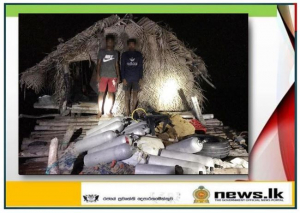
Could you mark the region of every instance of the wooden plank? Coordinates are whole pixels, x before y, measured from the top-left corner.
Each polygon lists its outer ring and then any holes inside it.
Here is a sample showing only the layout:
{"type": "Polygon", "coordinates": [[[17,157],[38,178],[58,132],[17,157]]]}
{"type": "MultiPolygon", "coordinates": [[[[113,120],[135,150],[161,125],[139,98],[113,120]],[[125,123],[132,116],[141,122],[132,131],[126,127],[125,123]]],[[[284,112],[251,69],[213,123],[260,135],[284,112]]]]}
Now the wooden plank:
{"type": "Polygon", "coordinates": [[[97,114],[98,112],[98,103],[92,102],[80,102],[82,103],[71,105],[73,106],[69,109],[71,109],[71,113],[84,113],[97,114]]]}
{"type": "Polygon", "coordinates": [[[63,133],[59,133],[55,134],[35,134],[30,136],[30,138],[35,139],[41,138],[44,137],[46,138],[47,137],[63,136],[65,134],[63,133]]]}
{"type": "MultiPolygon", "coordinates": [[[[43,141],[47,142],[55,137],[56,136],[51,135],[49,136],[36,137],[32,137],[29,139],[43,141]]],[[[57,135],[57,138],[62,139],[63,139],[63,135],[57,135]]]]}
{"type": "MultiPolygon", "coordinates": [[[[21,150],[24,151],[30,149],[34,150],[39,149],[46,148],[48,147],[50,142],[54,137],[49,138],[39,139],[31,139],[31,138],[24,141],[24,139],[21,145],[21,150]],[[32,145],[32,143],[36,143],[37,142],[42,142],[47,144],[45,145],[32,145]]],[[[73,139],[71,142],[75,142],[79,141],[83,139],[83,136],[81,136],[77,137],[74,141],[73,139]]],[[[63,140],[63,136],[60,136],[59,139],[63,140]]]]}
{"type": "Polygon", "coordinates": [[[216,174],[248,174],[248,169],[246,168],[228,168],[224,169],[220,168],[215,168],[213,172],[211,173],[216,174]]]}
{"type": "Polygon", "coordinates": [[[63,119],[65,121],[76,122],[93,121],[98,122],[99,120],[100,119],[95,116],[82,116],[80,117],[56,117],[55,120],[59,120],[58,121],[63,119]]]}
{"type": "Polygon", "coordinates": [[[62,150],[66,149],[69,144],[70,140],[72,137],[74,133],[75,129],[74,125],[70,125],[72,126],[69,126],[65,134],[63,139],[60,144],[60,150],[62,150]]]}
{"type": "Polygon", "coordinates": [[[206,120],[213,119],[214,118],[214,114],[203,114],[203,118],[206,120]]]}
{"type": "MultiPolygon", "coordinates": [[[[40,126],[38,125],[34,127],[34,130],[67,130],[68,126],[40,126]]],[[[75,129],[79,129],[88,130],[94,127],[95,126],[91,126],[92,125],[88,126],[76,126],[75,129]]]]}
{"type": "Polygon", "coordinates": [[[47,173],[48,174],[59,174],[59,170],[57,161],[58,159],[58,144],[59,142],[57,138],[55,138],[51,140],[49,148],[48,161],[47,168],[48,166],[47,173]]]}
{"type": "Polygon", "coordinates": [[[98,107],[87,107],[75,106],[71,106],[73,107],[69,109],[73,110],[77,110],[82,111],[80,110],[91,111],[97,111],[98,109],[98,107]]]}
{"type": "MultiPolygon", "coordinates": [[[[19,158],[26,158],[37,157],[41,158],[39,157],[48,157],[49,153],[49,152],[48,148],[47,150],[33,153],[25,152],[23,152],[19,153],[19,158]]],[[[58,151],[58,155],[64,154],[63,153],[63,151],[58,151]]]]}
{"type": "Polygon", "coordinates": [[[57,105],[52,105],[54,104],[48,105],[41,105],[37,103],[36,102],[33,106],[35,107],[33,108],[42,109],[59,109],[59,106],[57,105]]]}
{"type": "Polygon", "coordinates": [[[40,135],[45,134],[46,135],[55,134],[59,133],[58,134],[66,132],[62,130],[60,131],[34,131],[29,134],[34,135],[40,135]]]}
{"type": "Polygon", "coordinates": [[[57,122],[45,121],[43,122],[39,122],[39,125],[44,126],[71,126],[69,125],[78,126],[97,126],[97,123],[95,122],[63,122],[65,121],[57,122]]]}
{"type": "MultiPolygon", "coordinates": [[[[47,131],[46,130],[44,131],[35,131],[31,132],[31,135],[47,135],[60,134],[64,134],[65,132],[64,130],[60,130],[52,131],[51,130],[47,131]]],[[[82,134],[86,134],[86,130],[82,130],[82,134]]]]}
{"type": "Polygon", "coordinates": [[[232,151],[231,149],[228,156],[236,157],[240,157],[244,156],[245,157],[249,156],[249,153],[244,149],[233,149],[232,151]]]}
{"type": "Polygon", "coordinates": [[[97,125],[99,121],[99,119],[78,119],[81,118],[80,116],[79,118],[75,119],[77,118],[67,119],[69,118],[63,119],[43,119],[37,120],[37,122],[38,124],[43,123],[49,123],[49,122],[57,124],[58,123],[62,123],[60,122],[71,124],[69,125],[76,123],[90,123],[94,125],[97,125]]]}
{"type": "Polygon", "coordinates": [[[82,107],[86,107],[93,108],[91,107],[97,108],[98,107],[98,103],[96,102],[81,102],[77,104],[73,104],[72,107],[77,107],[78,108],[82,107]]]}
{"type": "Polygon", "coordinates": [[[206,134],[214,134],[223,133],[224,135],[224,131],[223,131],[217,130],[219,131],[206,131],[206,134]]]}
{"type": "MultiPolygon", "coordinates": [[[[59,133],[57,134],[37,134],[31,135],[30,139],[31,138],[35,138],[38,139],[36,138],[47,137],[51,137],[60,136],[64,136],[65,133],[59,133]]],[[[76,133],[73,134],[76,135],[80,136],[78,135],[82,136],[80,135],[86,135],[86,133],[80,133],[82,134],[76,133]]]]}
{"type": "Polygon", "coordinates": [[[93,114],[97,114],[98,112],[98,110],[76,110],[78,109],[74,110],[72,108],[71,113],[78,113],[93,114]]]}
{"type": "Polygon", "coordinates": [[[41,115],[37,116],[33,115],[20,114],[19,117],[20,118],[29,118],[36,119],[50,117],[55,117],[60,115],[58,114],[49,114],[41,115]]]}
{"type": "Polygon", "coordinates": [[[33,142],[47,142],[49,141],[45,141],[40,139],[24,138],[22,141],[22,145],[25,144],[29,144],[33,142]]]}
{"type": "Polygon", "coordinates": [[[44,159],[42,158],[32,158],[27,160],[26,161],[26,162],[20,165],[19,170],[19,174],[22,175],[32,175],[45,174],[46,169],[47,165],[47,159],[49,158],[46,158],[46,161],[40,162],[35,162],[31,160],[36,159],[44,159]]]}
{"type": "Polygon", "coordinates": [[[47,163],[48,159],[47,157],[43,157],[41,158],[35,158],[29,159],[23,164],[31,163],[42,162],[47,163]]]}
{"type": "MultiPolygon", "coordinates": [[[[98,111],[98,104],[94,102],[82,102],[82,103],[71,105],[73,106],[69,107],[66,108],[72,111],[73,109],[74,111],[74,113],[78,113],[76,112],[75,111],[80,111],[79,114],[81,111],[85,111],[85,113],[93,113],[98,111]]],[[[59,109],[59,106],[56,104],[43,105],[36,103],[34,104],[34,108],[41,109],[59,109]]]]}

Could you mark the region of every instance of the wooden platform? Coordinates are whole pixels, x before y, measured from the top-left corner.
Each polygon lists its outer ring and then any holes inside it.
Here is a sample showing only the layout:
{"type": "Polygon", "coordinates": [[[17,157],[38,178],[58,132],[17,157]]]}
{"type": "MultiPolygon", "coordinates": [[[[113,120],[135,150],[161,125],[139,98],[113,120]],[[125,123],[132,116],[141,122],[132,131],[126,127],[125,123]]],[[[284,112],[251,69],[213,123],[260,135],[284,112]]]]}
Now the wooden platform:
{"type": "MultiPolygon", "coordinates": [[[[36,120],[36,125],[28,138],[24,138],[20,147],[19,157],[20,161],[19,170],[20,174],[42,174],[46,170],[50,141],[55,137],[57,137],[59,141],[62,141],[67,130],[71,125],[74,126],[75,130],[74,134],[69,142],[75,142],[82,139],[85,135],[87,131],[98,124],[99,120],[95,115],[91,116],[57,116],[54,118],[44,118],[36,120]]],[[[234,143],[232,139],[237,134],[228,127],[223,125],[223,123],[217,119],[207,116],[206,122],[207,134],[218,136],[229,139],[232,149],[230,152],[229,157],[247,157],[248,155],[247,151],[234,143]]],[[[193,115],[187,111],[186,113],[181,113],[183,117],[189,118],[193,115]]],[[[245,169],[233,172],[237,174],[245,174],[245,169]]],[[[87,109],[92,111],[93,105],[84,105],[87,109]]],[[[234,170],[234,168],[229,170],[223,170],[223,175],[234,170]]],[[[222,174],[222,169],[217,169],[218,174],[222,174]]],[[[64,150],[59,150],[58,154],[61,155],[64,150]]],[[[109,119],[104,116],[101,120],[109,119]]]]}
{"type": "Polygon", "coordinates": [[[56,137],[60,140],[62,140],[67,130],[71,125],[75,127],[75,131],[73,137],[71,138],[71,142],[81,140],[86,133],[86,131],[90,129],[98,124],[99,120],[96,116],[84,116],[78,117],[72,116],[74,117],[66,116],[58,116],[52,119],[37,119],[36,124],[32,133],[31,131],[29,138],[24,138],[21,145],[21,150],[19,154],[19,158],[38,157],[44,157],[48,156],[49,144],[52,138],[56,137]]]}
{"type": "MultiPolygon", "coordinates": [[[[71,113],[77,113],[82,114],[80,113],[91,114],[97,114],[98,112],[98,103],[96,102],[79,102],[81,103],[72,104],[72,106],[71,107],[67,107],[67,109],[71,111],[71,113]]],[[[34,104],[34,108],[41,109],[55,109],[59,110],[59,106],[57,105],[49,104],[51,105],[43,105],[36,103],[34,104]]]]}

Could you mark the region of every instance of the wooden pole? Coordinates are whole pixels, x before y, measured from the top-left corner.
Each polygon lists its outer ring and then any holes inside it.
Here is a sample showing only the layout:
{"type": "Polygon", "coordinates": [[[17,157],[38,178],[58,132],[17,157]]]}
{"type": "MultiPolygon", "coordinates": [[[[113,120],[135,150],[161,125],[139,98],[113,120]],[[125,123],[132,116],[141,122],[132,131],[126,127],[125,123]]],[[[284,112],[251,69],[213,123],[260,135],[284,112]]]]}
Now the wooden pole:
{"type": "MultiPolygon", "coordinates": [[[[58,131],[63,130],[67,130],[68,126],[37,126],[39,125],[35,126],[34,130],[60,130],[58,131]]],[[[76,126],[75,128],[76,130],[82,128],[83,130],[87,130],[92,128],[93,127],[95,126],[76,126]]]]}
{"type": "Polygon", "coordinates": [[[73,123],[61,121],[62,122],[58,122],[46,121],[48,122],[44,121],[46,122],[39,122],[39,125],[44,126],[71,126],[69,125],[78,126],[97,126],[97,123],[93,122],[83,122],[73,123]]]}
{"type": "Polygon", "coordinates": [[[67,147],[69,143],[71,138],[73,135],[75,130],[75,126],[71,125],[73,126],[69,126],[69,128],[67,130],[65,135],[64,136],[62,143],[60,145],[60,150],[65,150],[67,147]]]}
{"type": "Polygon", "coordinates": [[[202,115],[202,111],[199,105],[199,104],[198,100],[196,96],[192,97],[191,96],[192,102],[194,107],[193,108],[195,112],[197,118],[204,126],[206,123],[206,122],[203,117],[202,115]]]}
{"type": "Polygon", "coordinates": [[[60,115],[58,114],[48,114],[36,116],[32,115],[21,114],[20,113],[19,118],[29,118],[36,119],[50,117],[55,117],[60,115]]]}
{"type": "Polygon", "coordinates": [[[31,132],[31,135],[44,135],[59,134],[63,134],[66,132],[62,130],[60,131],[35,131],[31,132]]]}
{"type": "Polygon", "coordinates": [[[59,174],[58,159],[58,140],[57,138],[53,138],[51,141],[49,149],[48,162],[48,166],[46,172],[46,174],[59,174]]]}
{"type": "Polygon", "coordinates": [[[61,117],[54,117],[56,118],[52,121],[58,121],[58,122],[62,120],[64,120],[65,122],[69,121],[67,122],[81,122],[90,121],[97,122],[101,119],[97,118],[95,117],[97,116],[84,116],[76,118],[77,117],[63,117],[59,116],[61,117]]]}

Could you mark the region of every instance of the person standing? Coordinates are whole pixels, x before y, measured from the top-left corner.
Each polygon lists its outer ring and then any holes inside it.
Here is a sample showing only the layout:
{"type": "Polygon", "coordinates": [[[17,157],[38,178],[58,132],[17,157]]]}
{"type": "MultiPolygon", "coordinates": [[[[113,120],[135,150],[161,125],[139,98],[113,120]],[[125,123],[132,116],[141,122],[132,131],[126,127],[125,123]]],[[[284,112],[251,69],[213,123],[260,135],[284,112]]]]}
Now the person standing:
{"type": "Polygon", "coordinates": [[[119,60],[118,51],[114,50],[115,39],[113,35],[106,35],[106,49],[100,49],[98,55],[97,69],[98,85],[99,92],[98,101],[98,108],[99,108],[97,117],[100,118],[102,115],[102,111],[105,93],[107,88],[107,94],[109,103],[107,103],[109,112],[108,111],[108,116],[112,117],[112,113],[111,111],[113,107],[115,97],[115,93],[117,89],[117,85],[120,81],[119,68],[119,60]]]}
{"type": "Polygon", "coordinates": [[[128,50],[122,54],[121,61],[121,74],[123,81],[123,88],[125,92],[125,115],[127,116],[137,107],[138,97],[138,92],[140,89],[142,83],[143,71],[143,58],[142,53],[136,50],[136,40],[134,39],[129,39],[127,42],[128,50]],[[130,98],[131,94],[131,89],[132,91],[132,102],[130,98]]]}

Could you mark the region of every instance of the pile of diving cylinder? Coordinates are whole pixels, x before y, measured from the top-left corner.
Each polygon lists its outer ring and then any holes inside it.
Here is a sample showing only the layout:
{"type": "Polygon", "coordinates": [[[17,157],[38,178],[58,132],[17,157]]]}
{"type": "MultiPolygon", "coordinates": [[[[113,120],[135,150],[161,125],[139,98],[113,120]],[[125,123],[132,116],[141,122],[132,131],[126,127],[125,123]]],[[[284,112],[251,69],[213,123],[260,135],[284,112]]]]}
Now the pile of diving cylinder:
{"type": "Polygon", "coordinates": [[[196,137],[191,137],[171,144],[165,147],[161,139],[151,135],[150,128],[146,121],[141,120],[137,121],[121,116],[117,116],[109,120],[99,121],[98,125],[86,132],[86,136],[80,141],[76,142],[75,149],[78,154],[88,152],[84,157],[84,165],[89,168],[97,165],[114,161],[120,161],[135,166],[135,174],[209,174],[214,168],[214,162],[211,157],[203,156],[198,154],[201,150],[203,146],[203,142],[196,137]]]}

